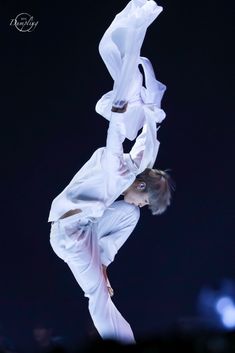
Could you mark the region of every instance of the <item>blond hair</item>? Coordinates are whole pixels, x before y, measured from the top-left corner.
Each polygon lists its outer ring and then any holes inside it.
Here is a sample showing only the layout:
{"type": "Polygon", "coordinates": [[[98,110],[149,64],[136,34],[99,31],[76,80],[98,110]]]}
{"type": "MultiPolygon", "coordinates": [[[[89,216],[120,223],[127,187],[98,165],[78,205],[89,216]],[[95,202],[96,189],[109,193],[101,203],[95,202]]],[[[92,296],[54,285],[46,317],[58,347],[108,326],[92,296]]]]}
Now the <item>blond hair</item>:
{"type": "Polygon", "coordinates": [[[137,175],[136,180],[145,182],[146,187],[143,191],[148,193],[149,203],[149,208],[153,215],[157,215],[162,214],[171,203],[172,191],[175,190],[175,184],[173,180],[169,174],[165,171],[157,169],[153,169],[147,168],[141,174],[137,175]]]}

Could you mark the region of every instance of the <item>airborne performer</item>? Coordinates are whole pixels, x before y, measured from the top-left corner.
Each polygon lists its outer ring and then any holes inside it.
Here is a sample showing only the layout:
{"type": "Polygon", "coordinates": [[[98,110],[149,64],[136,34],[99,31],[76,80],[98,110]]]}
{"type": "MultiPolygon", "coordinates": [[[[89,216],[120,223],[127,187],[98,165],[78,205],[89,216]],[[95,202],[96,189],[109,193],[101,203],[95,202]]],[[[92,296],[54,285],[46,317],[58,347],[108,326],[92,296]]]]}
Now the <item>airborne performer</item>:
{"type": "Polygon", "coordinates": [[[106,269],[113,261],[117,252],[129,237],[138,222],[140,212],[138,208],[148,205],[153,215],[158,215],[164,212],[170,202],[173,183],[168,173],[158,169],[153,169],[160,143],[157,139],[157,124],[161,123],[165,117],[165,113],[161,108],[161,102],[166,86],[157,81],[150,61],[146,58],[140,56],[141,47],[148,27],[157,17],[163,9],[152,0],[132,0],[127,5],[114,19],[102,38],[99,47],[100,54],[114,82],[113,90],[105,94],[96,104],[96,112],[109,120],[109,127],[107,133],[106,146],[96,150],[88,161],[77,173],[68,185],[52,202],[49,218],[51,225],[50,242],[55,253],[67,263],[80,287],[89,301],[89,311],[96,328],[103,339],[112,339],[127,343],[135,342],[131,327],[117,309],[111,299],[113,292],[108,279],[106,269]],[[135,143],[128,154],[123,152],[123,143],[126,137],[135,143]],[[123,200],[115,201],[122,194],[123,200]],[[143,75],[139,69],[139,64],[143,69],[143,75]],[[142,83],[145,78],[145,87],[142,83]]]}

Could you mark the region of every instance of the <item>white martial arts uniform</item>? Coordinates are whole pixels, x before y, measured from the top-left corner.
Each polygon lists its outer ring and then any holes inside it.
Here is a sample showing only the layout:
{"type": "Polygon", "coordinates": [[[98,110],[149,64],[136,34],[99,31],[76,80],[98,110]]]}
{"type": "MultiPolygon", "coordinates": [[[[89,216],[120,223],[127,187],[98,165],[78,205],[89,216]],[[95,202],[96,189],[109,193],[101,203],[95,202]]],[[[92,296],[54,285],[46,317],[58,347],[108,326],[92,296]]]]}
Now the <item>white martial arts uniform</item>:
{"type": "Polygon", "coordinates": [[[110,338],[125,342],[134,342],[134,337],[130,326],[121,315],[110,298],[102,271],[102,264],[108,266],[114,259],[117,252],[130,235],[139,219],[139,208],[122,201],[115,201],[134,181],[137,175],[147,168],[151,168],[155,161],[159,147],[156,124],[161,122],[165,118],[165,113],[160,107],[161,99],[166,88],[163,84],[156,80],[152,67],[148,59],[140,57],[140,49],[148,26],[162,10],[153,0],[132,0],[121,13],[117,15],[111,25],[105,33],[99,45],[100,53],[106,65],[114,80],[113,90],[102,97],[96,105],[96,111],[110,121],[107,136],[106,146],[95,151],[90,159],[73,178],[67,187],[53,200],[48,221],[52,222],[50,240],[52,247],[56,254],[68,264],[75,278],[89,300],[89,310],[94,323],[98,331],[103,338],[110,338]],[[137,138],[129,154],[124,153],[122,144],[126,137],[133,140],[142,126],[142,132],[137,138]],[[112,104],[118,106],[120,101],[128,101],[127,111],[123,113],[111,113],[112,104]],[[146,88],[142,86],[142,76],[138,69],[139,62],[144,66],[146,88]],[[80,213],[61,219],[59,218],[67,212],[76,209],[81,209],[80,213]]]}

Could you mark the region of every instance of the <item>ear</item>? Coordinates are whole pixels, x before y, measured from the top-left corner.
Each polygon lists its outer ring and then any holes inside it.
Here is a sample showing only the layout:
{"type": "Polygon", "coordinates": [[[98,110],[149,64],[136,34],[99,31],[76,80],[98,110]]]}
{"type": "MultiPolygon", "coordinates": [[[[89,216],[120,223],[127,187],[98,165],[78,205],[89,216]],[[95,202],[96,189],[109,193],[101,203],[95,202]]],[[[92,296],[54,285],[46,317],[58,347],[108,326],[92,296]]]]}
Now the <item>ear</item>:
{"type": "Polygon", "coordinates": [[[136,185],[136,189],[139,190],[143,191],[144,190],[146,189],[146,183],[142,181],[138,182],[138,184],[136,185]]]}

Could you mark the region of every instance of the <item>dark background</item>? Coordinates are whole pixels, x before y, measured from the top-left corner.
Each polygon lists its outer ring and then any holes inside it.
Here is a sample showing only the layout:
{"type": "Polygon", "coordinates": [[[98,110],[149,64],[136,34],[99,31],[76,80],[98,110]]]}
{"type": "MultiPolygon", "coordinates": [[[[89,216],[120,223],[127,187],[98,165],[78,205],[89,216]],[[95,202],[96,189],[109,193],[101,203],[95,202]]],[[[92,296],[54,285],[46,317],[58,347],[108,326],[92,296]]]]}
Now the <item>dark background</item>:
{"type": "MultiPolygon", "coordinates": [[[[87,301],[66,265],[53,252],[49,243],[50,225],[47,220],[51,202],[96,149],[105,143],[107,121],[95,113],[94,107],[100,96],[112,88],[112,81],[98,53],[98,43],[113,18],[128,2],[123,0],[44,2],[5,1],[1,1],[1,139],[2,145],[1,174],[1,217],[0,276],[1,280],[0,299],[0,318],[11,336],[22,344],[30,337],[31,320],[41,312],[50,312],[58,331],[79,340],[83,339],[89,324],[87,301]],[[40,23],[32,33],[22,33],[8,24],[19,12],[28,12],[40,23]]],[[[146,208],[141,210],[142,216],[133,234],[117,256],[109,271],[115,293],[114,302],[131,324],[137,337],[142,337],[175,324],[183,317],[195,316],[199,291],[205,286],[213,286],[225,277],[235,279],[234,200],[234,139],[235,135],[233,69],[232,49],[234,44],[232,21],[233,8],[230,4],[207,0],[203,2],[162,0],[157,3],[165,9],[148,30],[141,54],[150,58],[159,80],[168,86],[161,106],[168,115],[159,131],[160,149],[155,165],[160,169],[171,168],[177,186],[174,195],[172,205],[164,215],[154,218],[146,208]]]]}

